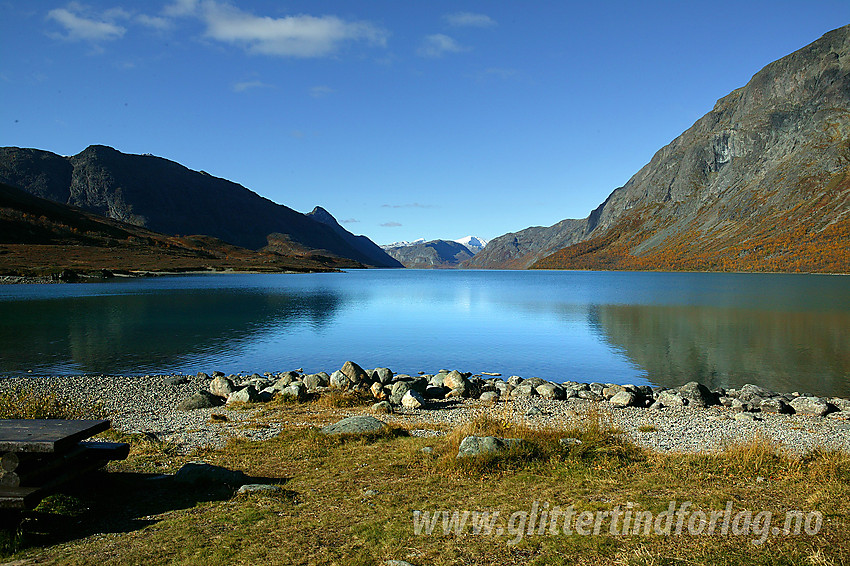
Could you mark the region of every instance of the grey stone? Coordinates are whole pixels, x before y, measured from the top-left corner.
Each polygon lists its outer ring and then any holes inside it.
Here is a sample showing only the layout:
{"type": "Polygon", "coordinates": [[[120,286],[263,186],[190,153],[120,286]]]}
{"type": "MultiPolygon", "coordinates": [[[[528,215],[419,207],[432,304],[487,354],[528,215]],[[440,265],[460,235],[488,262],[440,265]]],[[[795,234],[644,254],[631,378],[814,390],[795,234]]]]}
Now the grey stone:
{"type": "Polygon", "coordinates": [[[288,399],[298,401],[303,401],[307,396],[306,388],[302,382],[294,382],[279,392],[283,399],[288,399]]]}
{"type": "Polygon", "coordinates": [[[615,384],[604,388],[602,394],[605,398],[609,400],[617,394],[627,390],[621,385],[615,384]]]}
{"type": "Polygon", "coordinates": [[[603,396],[603,393],[606,386],[597,382],[593,382],[588,385],[590,391],[600,396],[603,396]]]}
{"type": "Polygon", "coordinates": [[[443,385],[451,389],[457,389],[466,384],[467,380],[459,371],[455,370],[446,375],[443,381],[443,385]]]}
{"type": "Polygon", "coordinates": [[[685,406],[686,401],[678,392],[670,390],[665,390],[656,395],[656,401],[662,404],[663,406],[668,407],[685,406]]]}
{"type": "Polygon", "coordinates": [[[850,411],[850,400],[847,399],[834,397],[829,399],[828,402],[834,406],[840,411],[850,411]]]}
{"type": "Polygon", "coordinates": [[[222,375],[213,378],[209,385],[209,389],[212,394],[222,398],[226,398],[235,391],[235,387],[232,381],[222,375]]]}
{"type": "Polygon", "coordinates": [[[747,413],[736,413],[734,416],[734,420],[747,422],[756,420],[755,416],[751,413],[747,413]]]}
{"type": "Polygon", "coordinates": [[[496,404],[499,399],[499,393],[495,391],[488,391],[483,393],[479,396],[479,400],[489,404],[496,404]]]}
{"type": "Polygon", "coordinates": [[[380,381],[375,381],[370,388],[370,392],[375,399],[383,400],[389,397],[389,393],[380,381]]]}
{"type": "Polygon", "coordinates": [[[207,483],[226,484],[232,486],[240,486],[246,484],[248,478],[243,472],[230,470],[226,468],[201,462],[188,462],[181,467],[174,475],[174,481],[180,483],[196,484],[207,483]]]}
{"type": "Polygon", "coordinates": [[[392,386],[390,395],[389,400],[392,404],[396,405],[400,405],[404,397],[408,391],[412,390],[411,382],[405,381],[397,381],[392,386]]]}
{"type": "Polygon", "coordinates": [[[388,368],[376,368],[372,375],[375,380],[380,382],[385,385],[391,382],[393,378],[393,372],[388,368]]]}
{"type": "Polygon", "coordinates": [[[243,484],[237,491],[237,495],[258,494],[267,494],[282,491],[282,487],[278,485],[268,484],[243,484]]]}
{"type": "Polygon", "coordinates": [[[760,402],[759,407],[761,411],[766,413],[787,414],[793,412],[790,406],[782,399],[778,397],[773,397],[775,398],[764,399],[760,402]]]}
{"type": "Polygon", "coordinates": [[[422,408],[426,402],[424,398],[416,390],[412,389],[405,393],[401,400],[401,405],[405,407],[405,408],[414,409],[422,408]]]}
{"type": "Polygon", "coordinates": [[[337,370],[331,374],[329,382],[329,386],[334,389],[338,389],[345,390],[350,387],[351,383],[346,375],[341,372],[342,371],[337,370]]]}
{"type": "Polygon", "coordinates": [[[548,399],[561,400],[566,397],[565,391],[560,385],[552,383],[546,382],[535,387],[535,390],[541,398],[548,399]]]}
{"type": "Polygon", "coordinates": [[[799,397],[792,400],[790,404],[794,411],[798,414],[814,416],[825,416],[829,411],[829,406],[825,400],[818,397],[809,396],[805,397],[799,397]]]}
{"type": "Polygon", "coordinates": [[[525,416],[528,417],[532,417],[537,416],[543,414],[543,412],[539,407],[535,406],[532,406],[526,411],[525,416]]]}
{"type": "Polygon", "coordinates": [[[365,381],[370,381],[369,377],[362,367],[352,361],[346,361],[339,371],[345,375],[352,384],[356,384],[365,381]]]}
{"type": "Polygon", "coordinates": [[[248,403],[261,402],[262,400],[258,392],[254,386],[250,385],[233,392],[227,398],[227,404],[238,403],[248,403]]]}
{"type": "Polygon", "coordinates": [[[737,391],[737,398],[744,402],[749,403],[753,397],[758,397],[762,399],[769,398],[775,396],[776,394],[759,386],[752,384],[746,384],[737,391]]]}
{"type": "Polygon", "coordinates": [[[327,387],[330,382],[330,377],[326,372],[322,372],[315,374],[305,375],[302,381],[306,387],[308,391],[313,391],[321,387],[327,387]]]}
{"type": "Polygon", "coordinates": [[[199,392],[184,400],[177,405],[177,410],[185,411],[198,409],[216,407],[223,404],[223,399],[207,391],[199,391],[199,392]]]}
{"type": "Polygon", "coordinates": [[[612,396],[609,400],[610,404],[614,407],[621,408],[632,406],[636,403],[636,397],[634,393],[628,391],[622,390],[612,396]]]}
{"type": "Polygon", "coordinates": [[[386,426],[385,423],[373,417],[366,415],[360,415],[345,418],[333,424],[325,426],[320,430],[324,434],[354,434],[376,432],[380,431],[386,426]]]}
{"type": "Polygon", "coordinates": [[[522,377],[514,375],[515,376],[510,376],[507,381],[508,384],[514,387],[518,386],[518,385],[524,381],[522,377]]]}
{"type": "Polygon", "coordinates": [[[440,399],[444,398],[447,393],[452,390],[441,386],[437,386],[429,385],[425,391],[424,396],[429,399],[440,399]]]}
{"type": "Polygon", "coordinates": [[[172,376],[164,379],[163,382],[164,385],[172,386],[176,386],[181,385],[188,383],[188,379],[184,376],[172,376]]]}
{"type": "Polygon", "coordinates": [[[539,377],[532,377],[530,378],[526,379],[522,382],[525,384],[530,384],[535,388],[549,382],[539,377]]]}
{"type": "Polygon", "coordinates": [[[389,560],[385,560],[384,562],[384,566],[415,566],[411,563],[406,561],[400,560],[391,559],[389,560]]]}
{"type": "Polygon", "coordinates": [[[576,438],[560,438],[559,442],[562,446],[569,447],[583,444],[581,440],[576,438]]]}
{"type": "Polygon", "coordinates": [[[580,390],[577,394],[578,398],[587,400],[596,401],[600,401],[604,400],[604,396],[599,393],[596,393],[588,389],[589,390],[580,390]]]}
{"type": "Polygon", "coordinates": [[[371,412],[378,414],[389,414],[393,413],[393,409],[391,403],[385,400],[376,403],[371,406],[371,412]]]}
{"type": "Polygon", "coordinates": [[[536,396],[538,395],[534,385],[530,383],[524,381],[513,389],[511,393],[511,397],[515,399],[520,398],[524,398],[536,396]]]}
{"type": "Polygon", "coordinates": [[[213,379],[209,375],[203,372],[198,372],[196,375],[197,378],[209,381],[209,380],[213,379]]]}
{"type": "Polygon", "coordinates": [[[688,399],[688,405],[700,407],[706,407],[716,404],[714,394],[705,386],[696,381],[692,381],[678,388],[678,392],[681,397],[688,399]]]}
{"type": "Polygon", "coordinates": [[[494,454],[507,449],[521,442],[521,439],[503,439],[492,436],[481,437],[477,436],[467,436],[461,441],[457,458],[485,454],[494,454]]]}
{"type": "Polygon", "coordinates": [[[739,399],[735,398],[732,402],[730,406],[731,410],[735,412],[746,412],[750,410],[750,406],[748,403],[744,402],[739,399]]]}

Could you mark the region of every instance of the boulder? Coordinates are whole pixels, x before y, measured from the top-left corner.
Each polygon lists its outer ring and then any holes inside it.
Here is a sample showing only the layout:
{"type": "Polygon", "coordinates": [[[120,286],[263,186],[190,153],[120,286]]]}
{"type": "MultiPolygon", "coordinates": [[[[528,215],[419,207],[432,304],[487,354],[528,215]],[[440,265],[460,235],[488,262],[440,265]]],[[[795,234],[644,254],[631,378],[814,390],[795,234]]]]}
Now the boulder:
{"type": "Polygon", "coordinates": [[[346,361],[339,371],[345,375],[352,384],[355,384],[366,381],[371,381],[365,370],[353,361],[346,361]]]}
{"type": "Polygon", "coordinates": [[[236,390],[234,383],[226,377],[220,375],[214,377],[209,386],[209,389],[212,394],[222,398],[226,398],[236,390]]]}
{"type": "Polygon", "coordinates": [[[510,376],[507,381],[508,384],[514,387],[515,387],[524,381],[522,377],[514,375],[515,376],[510,376]]]}
{"type": "Polygon", "coordinates": [[[525,381],[516,386],[511,393],[511,398],[515,399],[533,397],[538,395],[534,385],[525,381]]]}
{"type": "Polygon", "coordinates": [[[370,388],[370,392],[375,399],[382,400],[386,399],[389,395],[387,391],[383,386],[380,381],[375,381],[370,388]]]}
{"type": "Polygon", "coordinates": [[[329,386],[334,389],[347,390],[351,383],[346,375],[339,370],[332,373],[329,380],[329,386]]]}
{"type": "Polygon", "coordinates": [[[412,390],[411,382],[405,381],[398,381],[393,384],[389,398],[389,400],[392,404],[397,405],[401,404],[402,399],[408,391],[412,390]]]}
{"type": "Polygon", "coordinates": [[[687,402],[678,392],[671,390],[666,390],[656,394],[656,401],[665,407],[669,407],[684,406],[687,402]]]}
{"type": "Polygon", "coordinates": [[[283,491],[282,487],[278,485],[268,484],[245,484],[240,486],[237,491],[237,495],[260,494],[268,494],[283,491]]]}
{"type": "Polygon", "coordinates": [[[296,381],[280,391],[280,396],[284,399],[299,401],[303,401],[307,396],[306,388],[304,384],[296,381]]]}
{"type": "Polygon", "coordinates": [[[444,377],[443,381],[443,385],[451,389],[457,389],[462,385],[466,385],[467,380],[459,371],[455,370],[449,373],[444,377]]]}
{"type": "Polygon", "coordinates": [[[745,384],[737,392],[737,398],[746,403],[750,403],[753,397],[758,397],[762,399],[769,398],[777,395],[773,392],[753,384],[745,384]]]}
{"type": "Polygon", "coordinates": [[[333,424],[325,426],[321,430],[322,433],[327,435],[338,434],[358,434],[376,432],[380,431],[386,426],[385,423],[371,416],[365,415],[360,415],[345,418],[333,424]]]}
{"type": "Polygon", "coordinates": [[[373,380],[378,381],[385,385],[391,382],[393,378],[393,372],[388,368],[376,368],[372,374],[373,380]]]}
{"type": "Polygon", "coordinates": [[[163,379],[163,384],[169,386],[177,386],[182,385],[188,383],[188,379],[184,376],[171,376],[163,379]]]}
{"type": "Polygon", "coordinates": [[[391,404],[388,401],[384,400],[376,403],[371,406],[371,412],[378,414],[389,414],[393,413],[393,409],[391,404]]]}
{"type": "Polygon", "coordinates": [[[545,382],[535,387],[535,390],[539,396],[545,399],[553,399],[560,400],[566,398],[564,388],[557,384],[545,382]]]}
{"type": "Polygon", "coordinates": [[[330,382],[330,377],[326,372],[322,372],[315,374],[311,374],[304,376],[302,381],[306,387],[308,391],[314,391],[321,387],[327,387],[330,382]]]}
{"type": "Polygon", "coordinates": [[[423,407],[426,402],[424,398],[415,389],[409,389],[401,399],[401,405],[406,408],[413,409],[418,409],[423,407]]]}
{"type": "Polygon", "coordinates": [[[635,394],[631,392],[623,390],[618,392],[609,399],[610,404],[614,407],[621,408],[632,406],[635,404],[637,399],[635,394]]]}
{"type": "Polygon", "coordinates": [[[825,416],[829,411],[829,404],[823,399],[818,397],[808,396],[802,396],[792,400],[790,404],[794,411],[798,414],[816,416],[825,416]]]}
{"type": "Polygon", "coordinates": [[[499,399],[499,393],[495,391],[489,391],[483,393],[479,396],[479,400],[489,404],[493,405],[497,403],[499,399]]]}
{"type": "Polygon", "coordinates": [[[793,412],[790,406],[782,399],[778,397],[774,397],[772,398],[764,399],[759,403],[760,412],[782,414],[789,414],[793,412]]]}
{"type": "Polygon", "coordinates": [[[252,385],[247,386],[234,392],[227,397],[227,404],[238,403],[250,403],[261,402],[262,398],[256,388],[252,385]]]}
{"type": "Polygon", "coordinates": [[[467,436],[461,441],[457,458],[475,456],[486,454],[494,454],[510,448],[522,442],[521,439],[503,439],[492,436],[481,437],[477,436],[467,436]]]}
{"type": "Polygon", "coordinates": [[[617,384],[613,384],[604,388],[602,394],[605,398],[609,400],[617,394],[627,390],[621,385],[617,384]]]}
{"type": "Polygon", "coordinates": [[[451,390],[442,386],[437,386],[429,385],[426,389],[424,393],[425,398],[430,399],[441,399],[445,398],[446,394],[451,390]]]}
{"type": "Polygon", "coordinates": [[[716,404],[716,400],[714,394],[705,386],[695,381],[684,384],[678,388],[678,392],[681,397],[687,399],[690,406],[705,407],[716,404]]]}
{"type": "Polygon", "coordinates": [[[577,397],[581,399],[589,400],[594,401],[600,401],[604,400],[604,396],[591,390],[587,389],[588,390],[579,390],[577,393],[577,397]]]}
{"type": "Polygon", "coordinates": [[[219,406],[223,404],[223,399],[207,391],[202,390],[179,403],[176,408],[181,411],[185,411],[206,408],[210,408],[219,406]]]}

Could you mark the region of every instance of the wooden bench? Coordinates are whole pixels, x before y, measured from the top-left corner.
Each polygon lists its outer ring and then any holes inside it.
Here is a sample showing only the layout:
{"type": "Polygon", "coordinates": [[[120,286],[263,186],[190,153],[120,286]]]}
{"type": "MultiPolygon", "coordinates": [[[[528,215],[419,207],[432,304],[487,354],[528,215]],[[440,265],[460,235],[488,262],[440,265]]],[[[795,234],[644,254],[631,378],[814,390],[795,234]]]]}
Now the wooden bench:
{"type": "Polygon", "coordinates": [[[110,428],[109,420],[0,420],[0,509],[18,511],[33,508],[45,497],[64,484],[104,465],[109,461],[125,459],[129,452],[129,444],[123,443],[84,441],[84,439],[110,428]]]}

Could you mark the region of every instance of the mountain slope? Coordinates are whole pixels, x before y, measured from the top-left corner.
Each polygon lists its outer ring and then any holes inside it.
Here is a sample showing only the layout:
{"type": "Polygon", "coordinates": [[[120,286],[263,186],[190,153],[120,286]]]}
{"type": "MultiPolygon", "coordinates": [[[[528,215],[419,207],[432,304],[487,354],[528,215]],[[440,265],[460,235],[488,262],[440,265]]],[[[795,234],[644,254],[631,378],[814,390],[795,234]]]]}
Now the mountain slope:
{"type": "Polygon", "coordinates": [[[0,274],[41,275],[69,268],[84,271],[106,269],[110,270],[139,271],[225,269],[275,271],[327,271],[334,268],[363,267],[351,261],[304,255],[298,256],[264,253],[237,247],[208,236],[169,236],[35,196],[0,182],[0,274]]]}
{"type": "Polygon", "coordinates": [[[167,234],[208,234],[241,247],[259,249],[268,244],[268,234],[281,234],[276,243],[286,242],[286,252],[303,253],[312,250],[323,250],[328,254],[352,259],[366,264],[386,267],[396,265],[387,255],[364,254],[330,226],[264,198],[238,184],[189,169],[177,163],[156,156],[124,154],[107,146],[90,146],[78,155],[66,158],[44,151],[9,147],[0,149],[0,181],[22,189],[33,194],[167,234]]]}
{"type": "Polygon", "coordinates": [[[846,253],[850,239],[850,25],[828,33],[813,43],[763,68],[744,86],[718,101],[713,110],[659,152],[622,187],[615,190],[587,219],[570,221],[569,235],[556,236],[552,227],[528,234],[509,256],[513,234],[495,239],[484,251],[496,255],[492,263],[480,254],[469,263],[474,267],[493,267],[501,259],[519,267],[578,269],[667,269],[779,271],[850,271],[850,254],[846,253]],[[547,248],[553,253],[541,259],[547,248]]]}
{"type": "Polygon", "coordinates": [[[464,245],[455,241],[441,240],[433,240],[427,242],[387,248],[387,253],[400,262],[407,268],[453,268],[457,267],[466,260],[473,257],[473,253],[464,245]]]}
{"type": "Polygon", "coordinates": [[[367,263],[389,267],[403,267],[403,265],[390,256],[381,248],[367,237],[360,235],[354,235],[343,228],[331,214],[321,207],[317,206],[309,213],[306,216],[316,221],[328,226],[348,244],[368,259],[367,263]]]}

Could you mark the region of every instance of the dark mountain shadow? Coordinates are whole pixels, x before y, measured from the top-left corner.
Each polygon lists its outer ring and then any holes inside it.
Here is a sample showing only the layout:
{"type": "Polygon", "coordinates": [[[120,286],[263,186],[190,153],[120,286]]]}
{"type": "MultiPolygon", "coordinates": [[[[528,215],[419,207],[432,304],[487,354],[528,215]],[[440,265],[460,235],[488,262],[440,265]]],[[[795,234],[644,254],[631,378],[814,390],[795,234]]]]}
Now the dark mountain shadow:
{"type": "Polygon", "coordinates": [[[588,315],[590,325],[612,346],[621,350],[635,363],[646,370],[651,383],[671,387],[695,380],[713,388],[739,387],[745,383],[755,383],[770,389],[783,392],[795,391],[850,396],[850,350],[847,345],[850,334],[850,312],[797,312],[748,310],[695,306],[599,305],[592,308],[588,315]]]}
{"type": "Polygon", "coordinates": [[[276,291],[267,293],[217,289],[200,292],[185,290],[163,293],[123,294],[38,300],[0,302],[0,372],[19,373],[31,370],[38,375],[40,367],[51,368],[54,373],[137,373],[154,368],[181,367],[188,358],[207,356],[211,352],[225,352],[243,347],[262,333],[306,322],[315,328],[329,324],[344,303],[343,295],[326,290],[298,293],[276,291]]]}

